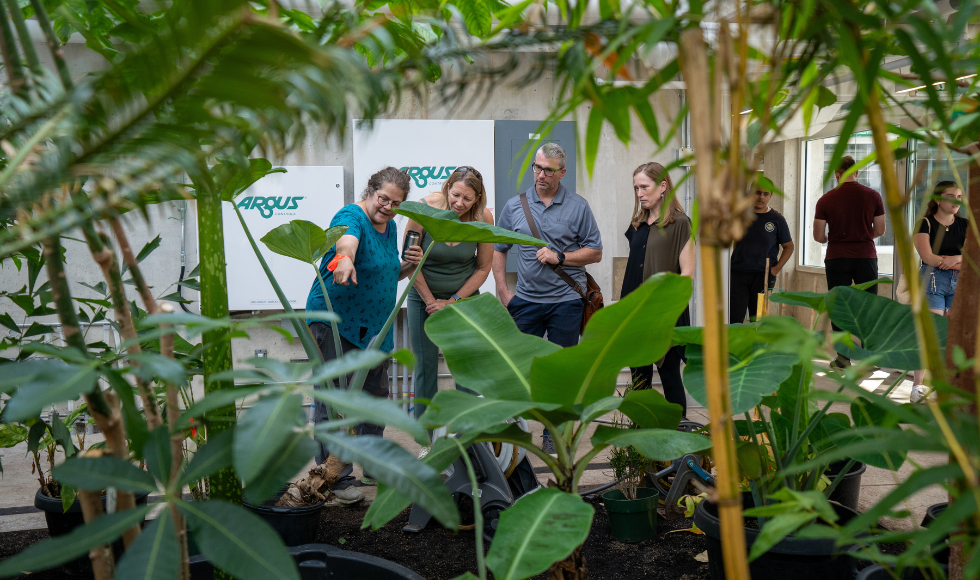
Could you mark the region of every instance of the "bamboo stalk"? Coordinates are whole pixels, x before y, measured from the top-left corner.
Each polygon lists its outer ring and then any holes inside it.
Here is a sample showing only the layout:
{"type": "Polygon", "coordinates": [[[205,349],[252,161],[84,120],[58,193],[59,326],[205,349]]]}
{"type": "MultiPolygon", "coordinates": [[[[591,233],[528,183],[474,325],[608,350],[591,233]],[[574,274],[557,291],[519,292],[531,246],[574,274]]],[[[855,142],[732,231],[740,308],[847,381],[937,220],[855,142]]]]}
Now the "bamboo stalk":
{"type": "Polygon", "coordinates": [[[723,562],[726,577],[730,580],[749,580],[741,497],[738,490],[739,478],[734,446],[735,436],[728,380],[727,332],[721,282],[721,249],[731,243],[727,240],[739,226],[732,225],[740,218],[732,215],[735,181],[724,176],[720,161],[721,143],[717,101],[721,96],[721,75],[717,67],[712,79],[702,32],[698,27],[682,32],[680,40],[680,58],[682,74],[688,86],[713,87],[715,91],[693,91],[688,94],[692,123],[692,138],[697,162],[695,166],[701,215],[701,256],[705,311],[704,344],[704,372],[717,477],[716,498],[720,516],[723,562]]]}

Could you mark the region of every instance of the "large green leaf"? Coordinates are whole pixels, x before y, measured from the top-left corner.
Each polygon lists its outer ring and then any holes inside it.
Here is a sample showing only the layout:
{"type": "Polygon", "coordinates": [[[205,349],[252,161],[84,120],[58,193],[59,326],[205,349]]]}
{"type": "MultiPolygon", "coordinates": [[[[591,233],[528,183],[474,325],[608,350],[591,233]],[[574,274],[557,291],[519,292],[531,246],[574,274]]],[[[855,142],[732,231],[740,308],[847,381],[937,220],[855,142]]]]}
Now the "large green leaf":
{"type": "Polygon", "coordinates": [[[907,454],[903,451],[886,451],[884,443],[901,432],[898,416],[886,410],[864,397],[856,397],[851,405],[850,411],[854,423],[853,428],[845,422],[833,421],[821,422],[820,428],[824,428],[829,440],[833,441],[838,447],[864,442],[881,442],[882,452],[854,455],[854,459],[882,469],[897,470],[904,462],[907,454]],[[878,427],[870,433],[868,427],[878,427]]]}
{"type": "Polygon", "coordinates": [[[31,546],[14,556],[0,563],[0,577],[5,577],[52,568],[86,554],[94,547],[111,543],[126,530],[142,522],[151,506],[142,506],[130,510],[104,515],[66,535],[47,539],[31,546]]]}
{"type": "Polygon", "coordinates": [[[233,461],[235,469],[247,484],[256,478],[274,456],[282,443],[295,429],[302,426],[305,421],[305,416],[302,406],[302,396],[294,394],[259,399],[239,420],[236,427],[233,451],[233,461]]]}
{"type": "Polygon", "coordinates": [[[260,517],[239,506],[217,500],[201,502],[180,502],[179,507],[186,517],[193,539],[204,555],[217,567],[242,580],[299,580],[300,576],[294,561],[277,533],[260,517]]]}
{"type": "Polygon", "coordinates": [[[555,488],[545,488],[523,496],[509,508],[500,514],[500,521],[487,557],[487,565],[497,580],[521,580],[544,571],[554,562],[565,558],[587,538],[595,510],[578,495],[563,492],[555,488]]]}
{"type": "Polygon", "coordinates": [[[310,461],[317,451],[317,446],[308,433],[300,432],[293,432],[287,436],[273,456],[257,476],[252,479],[245,488],[245,496],[248,501],[257,505],[269,498],[291,478],[297,475],[310,461]]]}
{"type": "Polygon", "coordinates": [[[657,429],[623,429],[599,425],[591,439],[593,446],[601,446],[612,445],[616,447],[633,446],[640,454],[649,459],[657,461],[668,461],[679,458],[688,453],[694,453],[706,450],[711,447],[710,438],[702,434],[687,433],[673,430],[657,429]]]}
{"type": "MultiPolygon", "coordinates": [[[[733,414],[743,413],[759,404],[763,397],[775,393],[779,387],[791,374],[794,366],[800,360],[798,355],[775,352],[764,352],[748,360],[747,364],[733,353],[729,358],[731,366],[729,377],[733,414]]],[[[703,405],[707,405],[707,396],[704,377],[703,356],[701,346],[689,346],[686,351],[688,359],[684,372],[684,383],[687,390],[694,399],[703,405]]]]}
{"type": "MultiPolygon", "coordinates": [[[[12,394],[3,411],[4,422],[20,422],[36,416],[46,407],[53,404],[77,399],[81,394],[91,392],[95,387],[99,374],[94,369],[94,363],[88,365],[68,364],[52,360],[43,365],[31,364],[18,389],[12,394]]],[[[3,366],[4,372],[10,371],[17,372],[17,368],[25,363],[12,363],[3,366]]]]}
{"type": "Polygon", "coordinates": [[[455,379],[461,384],[487,397],[503,400],[531,401],[530,371],[533,359],[556,352],[562,348],[547,340],[520,332],[507,311],[493,295],[482,294],[477,297],[461,301],[430,316],[425,325],[426,334],[440,348],[455,379]]]}
{"type": "Polygon", "coordinates": [[[29,430],[21,425],[11,424],[0,425],[0,448],[10,448],[28,439],[29,430]]]}
{"type": "Polygon", "coordinates": [[[263,158],[248,159],[249,165],[247,169],[227,162],[222,162],[214,166],[212,170],[216,184],[220,188],[221,200],[226,201],[231,201],[260,179],[271,173],[287,173],[284,168],[272,168],[272,163],[263,158]]]}
{"type": "Polygon", "coordinates": [[[591,319],[579,344],[534,361],[531,372],[532,401],[567,405],[579,404],[588,405],[614,393],[618,373],[625,367],[638,367],[654,363],[665,354],[671,343],[671,334],[678,318],[687,306],[692,287],[691,278],[662,273],[651,277],[638,288],[615,304],[599,310],[591,319]]]}
{"type": "Polygon", "coordinates": [[[181,475],[181,486],[190,484],[223,469],[231,467],[232,462],[234,430],[228,430],[209,436],[207,442],[195,452],[187,467],[181,475]]]}
{"type": "MultiPolygon", "coordinates": [[[[877,362],[880,366],[912,371],[921,368],[915,329],[914,318],[909,305],[904,305],[885,297],[847,287],[836,287],[827,294],[828,310],[831,319],[837,326],[852,333],[862,341],[862,346],[852,349],[841,343],[835,345],[839,352],[856,359],[863,359],[875,353],[883,357],[877,362]]],[[[940,341],[939,349],[944,352],[948,328],[948,318],[936,315],[931,315],[940,341]]]]}
{"type": "Polygon", "coordinates": [[[205,395],[205,397],[199,400],[181,414],[181,427],[187,427],[191,425],[190,420],[196,418],[202,417],[207,413],[213,410],[233,404],[237,401],[257,393],[269,390],[271,388],[262,384],[258,386],[241,386],[236,388],[210,392],[205,395]]]}
{"type": "Polygon", "coordinates": [[[164,509],[157,518],[148,524],[134,542],[126,551],[118,564],[115,577],[120,579],[143,580],[171,580],[177,577],[180,567],[180,551],[169,510],[164,509]]]}
{"type": "Polygon", "coordinates": [[[547,242],[531,236],[521,234],[480,221],[461,222],[457,213],[451,210],[440,210],[423,203],[415,202],[404,202],[395,212],[419,223],[435,242],[472,242],[516,244],[538,246],[546,246],[547,242]]]}
{"type": "Polygon", "coordinates": [[[336,226],[325,230],[311,222],[303,220],[293,220],[287,224],[283,224],[270,231],[260,239],[269,249],[278,254],[311,264],[315,264],[347,231],[347,225],[336,226]]]}
{"type": "Polygon", "coordinates": [[[666,429],[676,429],[682,417],[682,410],[680,405],[669,403],[662,394],[652,389],[646,389],[627,393],[617,408],[628,417],[634,424],[643,429],[659,428],[666,429]]]}
{"type": "Polygon", "coordinates": [[[792,305],[804,306],[815,310],[819,314],[826,311],[826,307],[825,303],[826,293],[819,293],[804,291],[798,292],[780,292],[771,294],[769,299],[774,302],[792,305]]]}
{"type": "MultiPolygon", "coordinates": [[[[538,406],[534,403],[523,401],[506,401],[476,396],[457,390],[444,390],[438,392],[420,420],[427,427],[437,427],[446,426],[449,432],[479,432],[491,426],[505,421],[538,406]]],[[[557,405],[550,405],[547,407],[557,407],[557,405]]]]}
{"type": "Polygon", "coordinates": [[[150,432],[143,449],[143,455],[147,469],[159,481],[169,485],[171,476],[172,458],[169,429],[166,425],[162,425],[150,432]]]}
{"type": "Polygon", "coordinates": [[[489,35],[491,31],[492,21],[491,6],[496,4],[493,4],[488,0],[455,0],[454,3],[459,9],[464,19],[468,31],[473,35],[479,38],[484,38],[489,35]]]}
{"type": "MultiPolygon", "coordinates": [[[[377,530],[399,514],[411,504],[411,499],[383,483],[379,483],[377,497],[371,504],[364,518],[362,529],[370,526],[372,530],[377,530]]],[[[441,437],[434,442],[431,448],[422,461],[437,471],[442,472],[460,456],[459,446],[450,437],[441,437]]],[[[472,444],[474,436],[458,436],[461,444],[465,448],[472,444]]]]}
{"type": "Polygon", "coordinates": [[[113,487],[126,491],[142,491],[149,492],[156,491],[157,485],[152,475],[123,459],[110,456],[101,457],[74,457],[55,467],[52,474],[57,480],[73,486],[79,489],[98,490],[108,487],[113,487]]]}
{"type": "Polygon", "coordinates": [[[328,451],[346,461],[358,463],[366,472],[379,481],[397,490],[427,511],[447,528],[456,529],[460,522],[458,510],[442,480],[438,471],[429,465],[420,461],[397,443],[375,436],[365,436],[353,437],[316,428],[315,437],[325,444],[328,451]]]}
{"type": "Polygon", "coordinates": [[[395,428],[409,434],[419,443],[424,443],[427,439],[426,431],[414,417],[403,410],[401,406],[387,399],[382,399],[360,391],[347,391],[336,389],[328,390],[315,390],[309,393],[314,398],[332,407],[347,419],[362,419],[363,422],[395,428]]]}

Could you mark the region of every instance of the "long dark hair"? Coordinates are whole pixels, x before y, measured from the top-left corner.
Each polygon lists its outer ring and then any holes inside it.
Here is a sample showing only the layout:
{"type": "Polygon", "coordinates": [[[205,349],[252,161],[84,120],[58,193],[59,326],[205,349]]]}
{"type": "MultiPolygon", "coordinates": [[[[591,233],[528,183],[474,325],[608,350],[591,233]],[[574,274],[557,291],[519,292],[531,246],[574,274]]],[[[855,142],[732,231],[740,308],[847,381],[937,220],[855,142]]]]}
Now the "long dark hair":
{"type": "MultiPolygon", "coordinates": [[[[662,182],[666,182],[667,188],[664,194],[666,200],[673,190],[673,185],[670,175],[661,164],[654,162],[649,162],[638,166],[632,175],[635,176],[642,172],[658,186],[662,182]]],[[[677,213],[683,213],[683,208],[675,195],[670,197],[670,202],[665,208],[662,202],[658,222],[661,227],[671,224],[675,221],[677,213]]],[[[634,194],[634,209],[631,221],[632,225],[637,228],[648,219],[650,211],[641,207],[638,199],[634,194]]]]}
{"type": "MultiPolygon", "coordinates": [[[[934,198],[939,197],[949,189],[958,189],[958,185],[953,181],[945,180],[937,183],[933,191],[934,198]]],[[[939,201],[936,199],[930,199],[925,213],[925,217],[930,217],[935,215],[939,208],[939,201]]]]}

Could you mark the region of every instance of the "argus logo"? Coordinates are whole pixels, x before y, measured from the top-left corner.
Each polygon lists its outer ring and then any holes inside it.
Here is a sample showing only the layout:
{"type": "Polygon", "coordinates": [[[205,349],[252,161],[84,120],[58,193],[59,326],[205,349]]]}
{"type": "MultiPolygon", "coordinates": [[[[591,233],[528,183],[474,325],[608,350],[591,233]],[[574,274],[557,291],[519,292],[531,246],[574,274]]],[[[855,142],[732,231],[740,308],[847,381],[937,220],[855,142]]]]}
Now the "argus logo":
{"type": "Polygon", "coordinates": [[[237,204],[239,208],[244,210],[257,209],[263,218],[271,218],[275,210],[294,210],[298,209],[298,202],[305,197],[265,197],[257,196],[255,197],[248,197],[237,204]]]}
{"type": "Polygon", "coordinates": [[[416,186],[420,188],[425,188],[428,184],[429,180],[436,180],[448,178],[456,168],[456,166],[423,166],[417,167],[412,166],[408,167],[401,167],[400,170],[406,172],[414,181],[416,186]]]}

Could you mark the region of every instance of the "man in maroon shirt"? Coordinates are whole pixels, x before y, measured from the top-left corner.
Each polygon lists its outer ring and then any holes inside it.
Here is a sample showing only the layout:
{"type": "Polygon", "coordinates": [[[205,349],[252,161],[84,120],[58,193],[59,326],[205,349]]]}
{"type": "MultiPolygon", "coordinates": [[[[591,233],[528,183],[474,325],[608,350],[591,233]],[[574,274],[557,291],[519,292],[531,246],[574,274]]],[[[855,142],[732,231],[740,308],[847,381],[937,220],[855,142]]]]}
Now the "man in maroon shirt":
{"type": "MultiPolygon", "coordinates": [[[[839,185],[822,196],[817,202],[813,228],[814,241],[828,244],[825,262],[828,290],[838,286],[848,286],[872,281],[878,278],[878,268],[876,248],[873,240],[883,235],[885,231],[885,220],[882,199],[878,192],[857,182],[857,170],[842,180],[842,175],[856,163],[851,156],[844,156],[835,173],[839,185]]],[[[831,363],[832,367],[842,368],[849,365],[849,359],[841,355],[831,363]]],[[[872,286],[866,290],[877,295],[877,286],[872,286]]]]}

